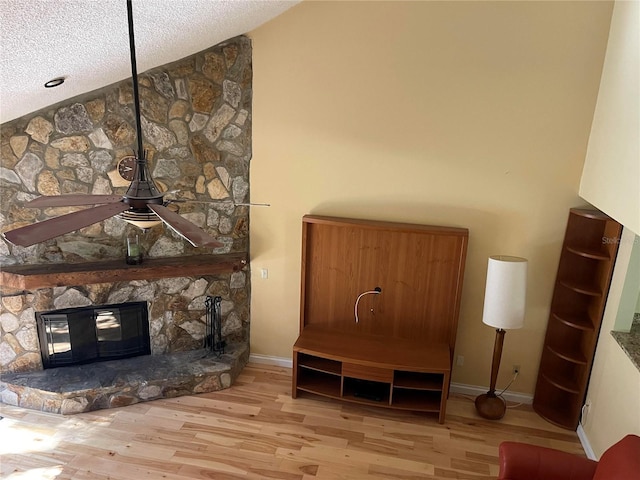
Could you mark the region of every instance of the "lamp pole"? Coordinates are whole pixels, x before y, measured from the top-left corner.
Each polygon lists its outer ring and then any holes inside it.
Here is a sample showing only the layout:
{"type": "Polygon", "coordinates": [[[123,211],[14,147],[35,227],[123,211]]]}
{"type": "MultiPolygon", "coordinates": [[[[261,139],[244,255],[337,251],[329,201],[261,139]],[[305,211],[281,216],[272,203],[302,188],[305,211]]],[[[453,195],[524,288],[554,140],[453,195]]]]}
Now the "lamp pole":
{"type": "Polygon", "coordinates": [[[492,363],[491,375],[489,391],[485,394],[479,395],[475,400],[475,405],[479,415],[486,419],[496,420],[502,418],[506,411],[506,402],[495,394],[495,387],[500,364],[504,340],[505,330],[497,327],[496,333],[492,363]]]}

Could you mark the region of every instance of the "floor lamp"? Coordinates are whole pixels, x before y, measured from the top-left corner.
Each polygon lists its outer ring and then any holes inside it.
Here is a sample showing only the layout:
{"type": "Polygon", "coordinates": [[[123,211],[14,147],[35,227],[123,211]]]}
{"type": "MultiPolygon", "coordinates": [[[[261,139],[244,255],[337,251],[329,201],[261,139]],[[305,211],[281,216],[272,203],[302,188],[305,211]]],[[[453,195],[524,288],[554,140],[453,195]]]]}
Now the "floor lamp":
{"type": "Polygon", "coordinates": [[[487,275],[483,315],[483,323],[496,328],[496,333],[491,372],[490,390],[485,394],[479,395],[475,400],[475,405],[479,415],[485,418],[495,420],[502,418],[506,411],[506,404],[504,400],[495,394],[495,387],[501,359],[505,330],[521,328],[524,322],[526,291],[527,260],[519,257],[505,256],[491,256],[488,261],[487,275]]]}

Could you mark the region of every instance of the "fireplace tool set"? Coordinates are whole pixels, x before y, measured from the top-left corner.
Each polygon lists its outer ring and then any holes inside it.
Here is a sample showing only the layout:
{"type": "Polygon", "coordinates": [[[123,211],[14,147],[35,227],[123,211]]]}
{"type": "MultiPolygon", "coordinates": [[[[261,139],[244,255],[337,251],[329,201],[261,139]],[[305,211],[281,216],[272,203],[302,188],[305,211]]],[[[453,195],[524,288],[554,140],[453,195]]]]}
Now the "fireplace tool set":
{"type": "Polygon", "coordinates": [[[224,353],[226,343],[222,338],[221,313],[221,296],[207,296],[205,301],[206,311],[206,331],[204,339],[204,347],[219,357],[224,353]]]}

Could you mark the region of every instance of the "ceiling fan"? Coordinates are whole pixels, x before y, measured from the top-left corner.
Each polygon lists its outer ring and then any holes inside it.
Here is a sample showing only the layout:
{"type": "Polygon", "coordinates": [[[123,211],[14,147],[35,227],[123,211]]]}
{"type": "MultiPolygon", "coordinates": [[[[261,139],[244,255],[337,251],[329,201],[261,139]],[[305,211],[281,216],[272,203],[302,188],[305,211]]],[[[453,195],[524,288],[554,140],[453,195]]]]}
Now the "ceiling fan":
{"type": "Polygon", "coordinates": [[[133,179],[124,196],[115,195],[68,194],[55,196],[42,196],[28,202],[23,206],[33,208],[95,205],[90,208],[60,216],[8,231],[3,233],[4,238],[15,245],[26,247],[72,232],[115,216],[142,228],[148,228],[163,222],[195,247],[220,247],[224,245],[201,228],[167,208],[168,204],[179,200],[164,201],[165,193],[161,193],[151,177],[147,162],[146,153],[143,149],[140,115],[140,109],[133,25],[133,17],[131,0],[127,0],[127,4],[130,50],[137,139],[137,150],[134,165],[133,179]]]}

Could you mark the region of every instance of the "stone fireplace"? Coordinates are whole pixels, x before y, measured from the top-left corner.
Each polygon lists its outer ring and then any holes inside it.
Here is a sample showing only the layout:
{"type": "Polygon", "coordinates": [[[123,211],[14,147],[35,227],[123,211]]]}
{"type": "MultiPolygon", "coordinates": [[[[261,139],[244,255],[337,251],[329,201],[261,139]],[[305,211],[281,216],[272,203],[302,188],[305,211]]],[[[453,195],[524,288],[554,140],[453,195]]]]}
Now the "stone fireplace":
{"type": "MultiPolygon", "coordinates": [[[[251,43],[246,37],[237,37],[193,56],[139,75],[143,137],[153,178],[161,191],[172,191],[170,198],[190,202],[173,203],[179,214],[213,234],[224,246],[212,250],[194,248],[166,227],[159,226],[143,231],[115,217],[28,248],[14,246],[0,237],[0,399],[6,403],[60,413],[73,413],[177,395],[210,391],[229,386],[248,359],[250,275],[248,261],[249,209],[237,204],[249,201],[249,164],[251,157],[251,106],[252,90],[251,43]],[[117,304],[140,301],[147,305],[150,355],[44,370],[37,333],[36,312],[117,304]],[[208,295],[221,296],[222,333],[228,346],[222,358],[213,357],[202,349],[205,326],[205,300],[208,295]],[[126,237],[138,234],[144,257],[141,265],[125,265],[126,237]],[[46,385],[56,370],[63,383],[46,385]]],[[[56,195],[69,193],[124,194],[129,183],[118,176],[117,161],[132,153],[136,141],[130,79],[3,124],[0,130],[0,232],[74,211],[79,207],[24,209],[23,203],[40,195],[56,195]]]]}
{"type": "Polygon", "coordinates": [[[4,403],[64,414],[125,405],[153,399],[218,390],[230,386],[248,360],[248,310],[246,306],[246,260],[244,254],[233,254],[148,260],[147,264],[133,267],[124,263],[98,262],[74,265],[76,271],[64,272],[66,266],[48,266],[44,274],[39,273],[43,267],[25,265],[6,267],[0,274],[4,284],[32,285],[30,279],[41,284],[66,278],[72,283],[85,267],[88,278],[133,277],[128,281],[36,288],[32,292],[3,297],[0,321],[4,335],[0,348],[0,358],[11,372],[3,371],[0,383],[0,398],[4,403]],[[47,369],[43,369],[41,346],[37,332],[37,317],[52,311],[59,317],[59,312],[105,310],[98,305],[121,305],[130,303],[141,305],[148,311],[148,327],[150,355],[47,369]],[[222,334],[228,346],[223,355],[214,355],[203,348],[206,331],[206,299],[209,294],[221,297],[220,307],[222,334]],[[193,277],[173,276],[185,270],[208,270],[213,274],[193,277]],[[101,267],[106,269],[95,273],[101,267]]]}

